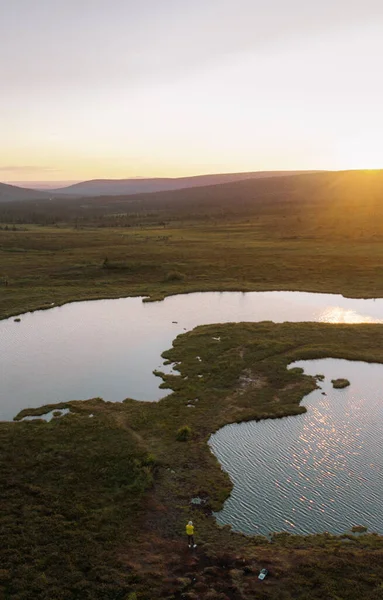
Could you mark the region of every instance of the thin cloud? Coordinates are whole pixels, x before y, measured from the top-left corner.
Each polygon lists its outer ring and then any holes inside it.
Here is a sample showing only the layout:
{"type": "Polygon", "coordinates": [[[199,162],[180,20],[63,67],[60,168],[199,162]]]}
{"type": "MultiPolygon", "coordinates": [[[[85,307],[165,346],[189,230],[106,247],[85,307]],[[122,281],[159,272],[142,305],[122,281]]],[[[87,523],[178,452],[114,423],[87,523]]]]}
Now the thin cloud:
{"type": "Polygon", "coordinates": [[[41,172],[48,173],[57,172],[61,172],[60,169],[53,168],[49,167],[31,166],[26,165],[24,166],[0,166],[0,172],[9,172],[22,173],[41,172]]]}
{"type": "Polygon", "coordinates": [[[307,39],[317,34],[342,31],[346,28],[379,22],[383,17],[383,3],[379,0],[323,0],[315,3],[304,0],[217,0],[187,2],[183,0],[148,0],[139,4],[136,0],[94,0],[91,11],[87,0],[34,0],[13,0],[7,7],[6,16],[0,24],[0,35],[4,49],[0,57],[0,69],[4,86],[15,92],[27,89],[40,93],[46,89],[98,88],[107,86],[136,85],[143,81],[177,79],[192,71],[204,70],[207,65],[223,64],[243,53],[268,54],[302,38],[302,52],[306,51],[307,39]],[[26,48],[29,56],[26,62],[26,48]]]}

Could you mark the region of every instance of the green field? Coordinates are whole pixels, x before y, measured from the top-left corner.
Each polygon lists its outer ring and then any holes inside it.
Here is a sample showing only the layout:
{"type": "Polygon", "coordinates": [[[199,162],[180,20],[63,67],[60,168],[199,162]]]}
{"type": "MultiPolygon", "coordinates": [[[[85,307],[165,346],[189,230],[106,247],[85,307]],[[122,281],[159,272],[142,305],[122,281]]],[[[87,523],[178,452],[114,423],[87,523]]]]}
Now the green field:
{"type": "MultiPolygon", "coordinates": [[[[317,385],[315,379],[285,369],[293,359],[331,357],[383,362],[383,326],[377,325],[271,324],[273,323],[205,326],[177,338],[165,358],[178,362],[182,377],[163,376],[173,393],[158,403],[92,401],[67,403],[72,413],[49,422],[0,423],[1,534],[0,598],[6,600],[150,600],[160,598],[171,600],[248,600],[255,598],[275,600],[378,600],[383,598],[383,538],[374,534],[334,536],[327,534],[309,536],[274,535],[271,540],[234,534],[228,527],[218,527],[210,513],[220,508],[232,489],[230,481],[208,449],[207,440],[212,433],[227,423],[300,414],[304,409],[300,400],[317,385]],[[185,521],[192,517],[196,524],[198,552],[189,554],[184,537],[185,521]],[[240,387],[242,373],[248,373],[263,385],[240,387]],[[204,508],[190,506],[190,499],[198,494],[208,500],[204,508]],[[271,576],[261,585],[256,576],[265,565],[271,576]],[[194,410],[186,405],[198,397],[194,410]]],[[[339,293],[359,297],[383,297],[383,233],[382,173],[320,174],[236,184],[139,197],[29,204],[0,205],[0,317],[80,299],[146,295],[155,300],[170,294],[200,290],[301,290],[339,293]]],[[[22,413],[41,415],[53,407],[22,413]]]]}

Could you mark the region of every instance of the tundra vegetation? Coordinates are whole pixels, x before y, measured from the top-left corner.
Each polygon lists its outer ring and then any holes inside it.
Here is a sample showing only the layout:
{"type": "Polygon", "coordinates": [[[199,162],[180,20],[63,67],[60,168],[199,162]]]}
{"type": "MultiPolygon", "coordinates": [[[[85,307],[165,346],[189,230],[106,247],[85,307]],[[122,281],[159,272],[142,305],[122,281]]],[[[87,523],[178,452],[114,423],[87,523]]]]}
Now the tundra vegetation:
{"type": "Polygon", "coordinates": [[[210,187],[125,197],[42,200],[38,202],[24,201],[0,203],[0,280],[0,318],[27,311],[75,300],[141,295],[155,299],[181,292],[225,290],[293,290],[340,293],[355,297],[383,297],[383,171],[372,172],[322,173],[247,181],[210,187]]]}
{"type": "Polygon", "coordinates": [[[300,369],[286,369],[291,361],[327,357],[383,362],[383,327],[379,325],[277,324],[266,322],[203,326],[176,338],[171,349],[163,353],[165,358],[178,364],[179,376],[162,374],[163,384],[171,389],[169,395],[157,403],[128,400],[115,404],[98,399],[72,402],[21,411],[15,423],[1,423],[0,431],[3,502],[1,537],[2,559],[1,581],[4,598],[15,600],[88,598],[97,600],[118,598],[215,599],[249,600],[254,597],[266,599],[378,599],[382,598],[383,559],[383,537],[373,534],[346,533],[338,537],[327,533],[298,537],[280,531],[269,538],[244,536],[217,525],[211,511],[219,511],[232,488],[231,482],[208,448],[209,435],[228,423],[298,415],[306,410],[300,400],[317,386],[317,378],[304,375],[300,369]],[[48,413],[54,409],[70,408],[70,413],[49,421],[22,421],[23,417],[48,413]],[[185,523],[191,518],[196,526],[197,551],[189,551],[185,538],[185,523]],[[271,573],[262,585],[256,577],[263,566],[271,573]],[[204,500],[198,504],[191,501],[197,497],[204,500]]]}
{"type": "MultiPolygon", "coordinates": [[[[178,364],[179,376],[162,374],[163,384],[172,392],[158,403],[128,400],[113,404],[100,399],[64,403],[23,411],[14,423],[0,423],[1,550],[0,597],[6,600],[152,600],[157,597],[172,600],[248,600],[255,597],[266,600],[380,600],[383,596],[383,537],[372,533],[322,534],[298,537],[279,532],[269,538],[244,536],[216,524],[211,512],[220,509],[231,490],[231,482],[207,447],[209,435],[228,423],[296,415],[306,411],[300,400],[317,386],[317,379],[303,374],[301,369],[285,369],[294,360],[329,357],[383,362],[383,325],[272,324],[268,323],[205,326],[178,337],[163,357],[178,364]],[[189,552],[185,538],[185,522],[191,518],[196,526],[197,551],[189,552]],[[22,421],[23,416],[37,416],[67,408],[70,413],[44,421],[22,421]],[[270,572],[262,584],[256,577],[263,566],[270,572]],[[204,500],[199,505],[190,501],[197,497],[204,500]]],[[[383,297],[383,172],[313,174],[130,197],[0,203],[0,318],[75,300],[136,295],[157,299],[173,293],[210,290],[294,290],[341,293],[357,297],[383,297]]]]}
{"type": "Polygon", "coordinates": [[[347,387],[350,385],[350,381],[344,378],[337,378],[339,379],[335,379],[331,380],[332,385],[333,383],[333,388],[338,389],[342,389],[347,387]]]}

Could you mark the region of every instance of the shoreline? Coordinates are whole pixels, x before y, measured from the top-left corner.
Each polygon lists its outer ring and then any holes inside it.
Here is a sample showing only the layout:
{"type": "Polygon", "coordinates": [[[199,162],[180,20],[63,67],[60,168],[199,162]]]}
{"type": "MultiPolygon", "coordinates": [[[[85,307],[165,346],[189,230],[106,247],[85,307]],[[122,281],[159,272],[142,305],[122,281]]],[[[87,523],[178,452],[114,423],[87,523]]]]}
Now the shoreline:
{"type": "MultiPolygon", "coordinates": [[[[0,467],[17,474],[15,461],[26,453],[30,462],[28,477],[35,481],[40,468],[31,449],[40,439],[45,441],[38,455],[48,463],[39,478],[42,491],[56,471],[49,466],[52,456],[71,456],[94,426],[98,430],[96,452],[111,466],[116,462],[108,453],[106,432],[111,428],[119,436],[127,436],[150,457],[154,466],[153,481],[140,502],[144,517],[126,509],[124,517],[119,517],[108,536],[111,547],[111,560],[115,560],[114,542],[119,547],[119,532],[123,532],[126,556],[137,556],[133,572],[138,575],[152,559],[151,540],[155,535],[157,553],[165,570],[172,573],[175,569],[167,561],[177,547],[181,553],[184,522],[191,517],[196,526],[202,571],[187,562],[186,573],[197,569],[199,580],[207,579],[202,570],[208,566],[218,567],[223,547],[231,569],[235,569],[239,559],[251,570],[248,581],[256,581],[256,569],[266,563],[278,588],[295,587],[290,565],[305,551],[309,561],[320,553],[323,566],[339,558],[338,577],[345,584],[349,565],[364,564],[372,560],[379,565],[379,553],[383,552],[383,536],[373,534],[333,536],[327,533],[303,536],[278,533],[269,540],[262,536],[247,536],[218,525],[212,514],[222,507],[232,490],[232,483],[209,448],[208,441],[212,433],[230,423],[283,417],[305,412],[302,399],[317,386],[316,378],[285,368],[288,363],[299,359],[332,357],[383,363],[383,328],[380,324],[342,325],[315,323],[281,323],[264,322],[201,326],[176,338],[171,349],[163,353],[163,358],[177,363],[181,377],[163,374],[162,378],[173,392],[157,403],[143,402],[128,399],[121,403],[105,402],[99,399],[72,402],[59,405],[76,411],[46,423],[39,421],[0,423],[0,438],[12,446],[12,453],[0,467]],[[238,394],[238,382],[241,374],[250,370],[253,376],[267,380],[267,384],[258,390],[246,385],[238,394]],[[177,441],[177,431],[186,425],[191,429],[190,439],[177,441]],[[204,506],[192,505],[191,499],[200,496],[208,499],[204,506]],[[187,407],[195,398],[199,398],[194,410],[187,407]],[[280,400],[278,405],[272,401],[276,393],[280,400]],[[219,345],[212,339],[218,335],[221,340],[219,345]],[[54,455],[46,451],[53,444],[54,455]],[[68,445],[75,444],[73,451],[68,445]]],[[[167,576],[157,574],[154,578],[149,574],[143,582],[138,578],[133,590],[148,599],[148,585],[160,598],[167,576]]],[[[97,482],[96,477],[84,485],[79,481],[78,493],[91,500],[97,482]]],[[[71,475],[64,463],[56,462],[57,475],[64,478],[71,475]]],[[[80,529],[86,531],[88,521],[93,513],[89,512],[80,529]]],[[[82,461],[89,468],[85,446],[82,461]]],[[[55,511],[46,513],[48,521],[55,518],[55,511]]],[[[20,493],[26,502],[25,489],[21,483],[20,493]]],[[[102,527],[111,528],[109,517],[102,527]]],[[[13,540],[16,533],[8,535],[8,544],[13,540]]],[[[40,502],[50,498],[44,491],[40,502]]],[[[124,446],[119,445],[119,452],[126,453],[124,446]]],[[[18,467],[22,482],[24,471],[18,467]]],[[[119,511],[120,500],[113,505],[119,511]]]]}
{"type": "Polygon", "coordinates": [[[215,288],[194,286],[190,288],[182,288],[175,290],[167,290],[162,293],[156,291],[150,292],[140,291],[134,292],[133,290],[123,295],[118,294],[96,295],[89,294],[84,297],[72,296],[64,300],[51,303],[49,302],[35,305],[35,307],[27,308],[21,312],[12,311],[0,316],[0,321],[22,316],[29,313],[38,312],[79,302],[89,302],[107,300],[116,300],[120,299],[141,297],[143,302],[160,302],[169,297],[180,295],[187,295],[195,293],[238,293],[277,292],[286,293],[291,292],[330,295],[335,296],[339,295],[346,299],[355,300],[372,300],[383,299],[383,295],[351,295],[337,291],[330,291],[313,288],[308,288],[300,289],[296,287],[286,288],[281,289],[277,287],[248,286],[244,287],[228,285],[220,288],[214,287],[215,288]]]}

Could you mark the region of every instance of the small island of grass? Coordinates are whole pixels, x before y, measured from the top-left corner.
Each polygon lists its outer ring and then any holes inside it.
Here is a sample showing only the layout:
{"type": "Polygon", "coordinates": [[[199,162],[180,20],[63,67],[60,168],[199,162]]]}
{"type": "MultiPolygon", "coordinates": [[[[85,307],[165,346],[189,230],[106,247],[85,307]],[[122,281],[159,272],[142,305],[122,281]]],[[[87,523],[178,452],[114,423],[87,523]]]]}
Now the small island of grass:
{"type": "Polygon", "coordinates": [[[354,526],[353,526],[351,530],[354,533],[366,533],[368,529],[366,526],[358,525],[354,526]]]}
{"type": "Polygon", "coordinates": [[[344,378],[338,378],[340,379],[335,379],[331,380],[332,384],[333,384],[333,388],[338,389],[342,389],[347,387],[350,385],[350,381],[344,378]]]}

